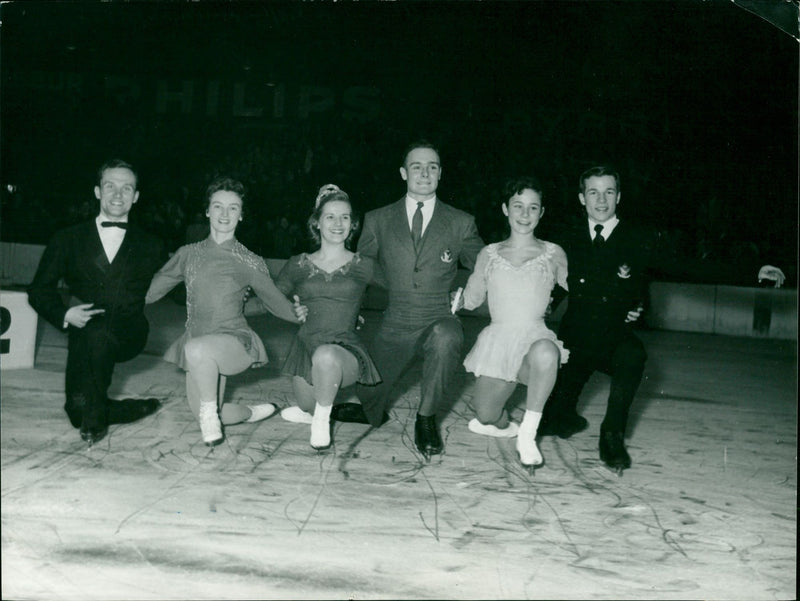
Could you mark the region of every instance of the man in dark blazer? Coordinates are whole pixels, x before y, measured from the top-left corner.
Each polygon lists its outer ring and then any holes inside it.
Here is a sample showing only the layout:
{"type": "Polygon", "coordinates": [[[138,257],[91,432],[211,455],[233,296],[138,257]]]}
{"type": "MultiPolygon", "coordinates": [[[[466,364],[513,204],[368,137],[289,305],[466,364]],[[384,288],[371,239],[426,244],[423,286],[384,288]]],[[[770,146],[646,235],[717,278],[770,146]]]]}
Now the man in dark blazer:
{"type": "MultiPolygon", "coordinates": [[[[611,385],[605,415],[600,427],[599,452],[602,461],[618,473],[632,465],[624,443],[629,410],[641,380],[647,355],[641,342],[632,329],[632,323],[638,319],[645,303],[649,273],[655,269],[663,273],[674,272],[684,277],[692,273],[691,265],[676,265],[674,259],[661,256],[655,234],[618,219],[616,212],[621,197],[619,174],[608,166],[596,166],[581,174],[579,199],[588,216],[558,242],[567,253],[569,301],[559,329],[559,337],[570,351],[569,361],[562,367],[553,391],[545,407],[539,433],[567,438],[587,428],[589,423],[576,410],[580,393],[593,372],[599,370],[611,376],[611,385]]],[[[757,280],[774,280],[776,288],[784,282],[784,273],[777,267],[763,265],[758,272],[757,280]]]]}
{"type": "Polygon", "coordinates": [[[619,175],[607,166],[590,168],[581,175],[579,198],[588,216],[559,242],[567,254],[569,301],[559,329],[559,337],[570,351],[569,361],[563,366],[545,410],[539,433],[566,438],[588,427],[588,422],[576,412],[579,395],[593,372],[599,370],[611,375],[611,386],[605,416],[600,428],[599,452],[601,460],[617,472],[630,467],[631,461],[624,444],[624,439],[629,409],[641,380],[647,355],[641,342],[630,325],[638,318],[644,302],[647,284],[645,275],[655,239],[647,233],[619,220],[615,213],[620,200],[619,175]]]}
{"type": "Polygon", "coordinates": [[[479,251],[484,246],[472,216],[444,203],[435,196],[442,172],[439,153],[431,143],[421,141],[408,146],[399,172],[407,187],[406,195],[394,203],[367,213],[358,246],[359,253],[374,258],[378,266],[375,282],[388,290],[388,306],[369,350],[384,381],[376,387],[358,389],[362,405],[348,403],[334,407],[332,414],[334,420],[368,423],[378,427],[384,420],[393,386],[415,357],[420,355],[423,360],[420,403],[415,424],[415,445],[424,456],[441,453],[443,446],[435,419],[436,413],[460,363],[464,336],[461,323],[450,311],[450,294],[460,261],[468,270],[473,268],[479,251]]]}
{"type": "Polygon", "coordinates": [[[152,413],[161,405],[157,399],[108,400],[107,393],[116,363],[132,359],[142,351],[150,328],[143,312],[145,295],[152,277],[163,261],[161,242],[128,222],[129,212],[138,199],[136,172],[130,164],[120,160],[112,160],[100,167],[94,193],[99,202],[99,214],[94,220],[67,228],[57,233],[45,250],[33,281],[28,290],[30,305],[42,316],[59,329],[68,332],[68,353],[65,378],[65,410],[73,426],[80,429],[80,437],[91,445],[106,436],[109,424],[129,423],[152,413]],[[58,286],[62,279],[68,288],[70,300],[63,298],[58,286]]]}

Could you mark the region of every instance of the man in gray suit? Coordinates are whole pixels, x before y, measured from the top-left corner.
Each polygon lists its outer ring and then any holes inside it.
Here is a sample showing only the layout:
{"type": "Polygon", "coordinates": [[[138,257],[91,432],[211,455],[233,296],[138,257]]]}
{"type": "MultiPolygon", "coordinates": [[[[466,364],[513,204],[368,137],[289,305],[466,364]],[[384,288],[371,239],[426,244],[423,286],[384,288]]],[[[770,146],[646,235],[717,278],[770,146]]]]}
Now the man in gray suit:
{"type": "Polygon", "coordinates": [[[358,246],[359,254],[374,258],[378,266],[375,282],[388,290],[389,303],[370,350],[383,381],[377,386],[358,390],[362,405],[348,403],[334,407],[332,419],[380,426],[386,419],[385,410],[390,403],[393,386],[415,357],[423,357],[421,399],[415,425],[415,445],[429,461],[430,455],[441,453],[443,446],[435,417],[461,359],[464,335],[460,321],[450,313],[450,292],[460,263],[471,270],[483,245],[472,216],[437,199],[436,192],[442,173],[439,152],[430,142],[420,141],[407,147],[400,173],[407,186],[406,195],[398,201],[367,213],[358,246]]]}

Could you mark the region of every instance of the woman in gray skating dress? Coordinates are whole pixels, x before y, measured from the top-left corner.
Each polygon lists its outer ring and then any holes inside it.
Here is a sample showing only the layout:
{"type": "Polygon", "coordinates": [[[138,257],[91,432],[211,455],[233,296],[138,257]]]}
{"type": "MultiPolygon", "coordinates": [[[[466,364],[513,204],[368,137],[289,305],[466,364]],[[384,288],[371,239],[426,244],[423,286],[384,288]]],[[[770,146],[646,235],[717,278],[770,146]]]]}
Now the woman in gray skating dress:
{"type": "Polygon", "coordinates": [[[203,241],[181,247],[153,278],[146,297],[146,303],[156,302],[180,282],[185,282],[187,293],[187,317],[185,333],[169,348],[164,357],[186,371],[187,400],[192,411],[199,422],[204,442],[210,446],[223,441],[222,424],[228,425],[243,422],[254,422],[269,417],[277,408],[270,403],[251,406],[235,404],[223,405],[226,377],[266,363],[268,359],[262,340],[249,326],[244,316],[244,293],[250,287],[273,314],[282,319],[295,323],[299,322],[293,305],[276,287],[262,258],[248,250],[235,237],[235,230],[242,217],[244,186],[238,181],[228,178],[217,178],[207,189],[208,206],[206,212],[210,225],[210,236],[203,241]]]}
{"type": "Polygon", "coordinates": [[[372,277],[374,266],[373,260],[346,249],[346,244],[358,229],[358,220],[354,217],[349,196],[335,185],[326,185],[320,191],[308,224],[311,235],[321,247],[311,254],[302,253],[289,259],[276,279],[276,284],[283,294],[296,296],[309,311],[290,350],[282,372],[293,377],[293,389],[297,404],[283,410],[280,415],[288,421],[311,424],[310,445],[318,450],[330,446],[330,412],[338,390],[356,383],[371,385],[380,383],[380,376],[364,345],[356,334],[356,324],[363,294],[372,277]]]}

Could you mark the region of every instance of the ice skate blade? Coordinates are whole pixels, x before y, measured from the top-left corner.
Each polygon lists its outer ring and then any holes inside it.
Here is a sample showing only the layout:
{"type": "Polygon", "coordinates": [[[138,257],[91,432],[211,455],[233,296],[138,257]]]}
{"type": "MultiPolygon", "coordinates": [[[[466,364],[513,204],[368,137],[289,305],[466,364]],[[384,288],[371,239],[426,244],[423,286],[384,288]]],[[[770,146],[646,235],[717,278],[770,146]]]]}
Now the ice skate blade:
{"type": "Polygon", "coordinates": [[[613,466],[605,464],[604,463],[604,467],[619,478],[621,478],[623,474],[623,472],[625,468],[622,466],[613,466]]]}
{"type": "Polygon", "coordinates": [[[211,448],[215,447],[219,445],[224,441],[224,437],[211,441],[204,441],[205,446],[211,448]]]}
{"type": "Polygon", "coordinates": [[[543,466],[544,462],[539,463],[535,464],[527,464],[522,461],[518,452],[517,456],[521,466],[530,476],[533,476],[536,470],[543,466]]]}

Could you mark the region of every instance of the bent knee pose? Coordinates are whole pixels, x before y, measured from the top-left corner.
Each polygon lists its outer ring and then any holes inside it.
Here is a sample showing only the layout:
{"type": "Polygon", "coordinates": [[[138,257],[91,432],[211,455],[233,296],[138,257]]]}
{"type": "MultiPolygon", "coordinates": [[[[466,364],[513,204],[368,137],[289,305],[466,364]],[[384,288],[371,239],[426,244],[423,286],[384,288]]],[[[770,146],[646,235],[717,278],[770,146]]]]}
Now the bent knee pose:
{"type": "Polygon", "coordinates": [[[396,202],[369,212],[366,216],[358,248],[362,255],[374,258],[379,266],[376,283],[388,290],[388,305],[370,349],[384,382],[372,390],[358,390],[362,405],[339,405],[334,410],[334,419],[381,425],[385,420],[394,386],[402,373],[417,356],[423,360],[420,403],[415,422],[415,446],[426,458],[442,452],[443,444],[435,418],[452,383],[461,357],[463,334],[461,322],[450,313],[450,292],[457,274],[459,260],[468,270],[474,266],[476,257],[483,244],[472,216],[437,199],[436,191],[442,174],[439,152],[429,142],[420,141],[409,146],[400,169],[401,178],[406,182],[406,195],[396,202]]]}
{"type": "Polygon", "coordinates": [[[488,298],[491,323],[480,333],[476,342],[464,361],[465,369],[477,376],[473,398],[473,408],[477,414],[468,427],[475,433],[500,437],[517,437],[517,447],[522,465],[536,466],[544,462],[535,440],[544,405],[555,383],[559,365],[567,360],[569,353],[543,321],[553,287],[557,283],[566,289],[567,267],[566,257],[560,246],[535,238],[534,231],[544,212],[540,182],[532,177],[512,179],[505,185],[502,209],[508,220],[511,234],[505,241],[488,245],[481,252],[463,294],[464,308],[475,309],[488,298]],[[521,425],[510,422],[504,406],[519,382],[527,387],[526,410],[521,425]]]}
{"type": "Polygon", "coordinates": [[[365,347],[355,332],[362,297],[373,274],[374,261],[351,251],[346,246],[358,229],[359,223],[353,212],[349,196],[335,185],[330,184],[321,188],[317,197],[314,210],[308,221],[309,233],[319,248],[313,253],[294,256],[287,261],[276,280],[276,285],[285,295],[292,295],[303,304],[305,321],[299,329],[281,372],[292,376],[293,390],[297,405],[288,407],[280,413],[285,420],[311,424],[310,445],[317,450],[331,446],[330,418],[333,404],[339,390],[357,383],[371,386],[380,382],[380,376],[365,347]]]}
{"type": "Polygon", "coordinates": [[[273,404],[247,405],[223,405],[226,377],[268,362],[263,342],[248,325],[244,315],[243,298],[248,287],[252,288],[269,310],[278,317],[295,323],[299,322],[295,307],[274,285],[264,260],[250,251],[235,239],[235,231],[243,216],[244,187],[240,182],[227,178],[218,178],[209,185],[206,193],[210,235],[204,241],[181,247],[153,278],[145,301],[149,303],[157,301],[180,282],[185,282],[187,291],[187,314],[186,331],[167,351],[164,358],[186,370],[186,390],[188,403],[200,426],[203,440],[207,445],[215,445],[223,440],[222,424],[229,425],[245,421],[254,422],[270,416],[277,409],[273,404]]]}
{"type": "Polygon", "coordinates": [[[161,241],[128,222],[129,212],[139,199],[138,178],[133,166],[121,159],[107,161],[99,170],[94,193],[99,203],[99,213],[94,220],[59,231],[45,249],[28,293],[31,306],[54,326],[68,334],[68,352],[65,379],[65,410],[72,426],[79,429],[81,438],[91,446],[106,436],[109,425],[133,422],[155,412],[161,404],[157,399],[135,399],[113,400],[106,397],[116,364],[133,359],[145,348],[149,327],[143,308],[147,285],[163,260],[161,241]],[[63,279],[76,303],[65,304],[58,285],[63,279]]]}

